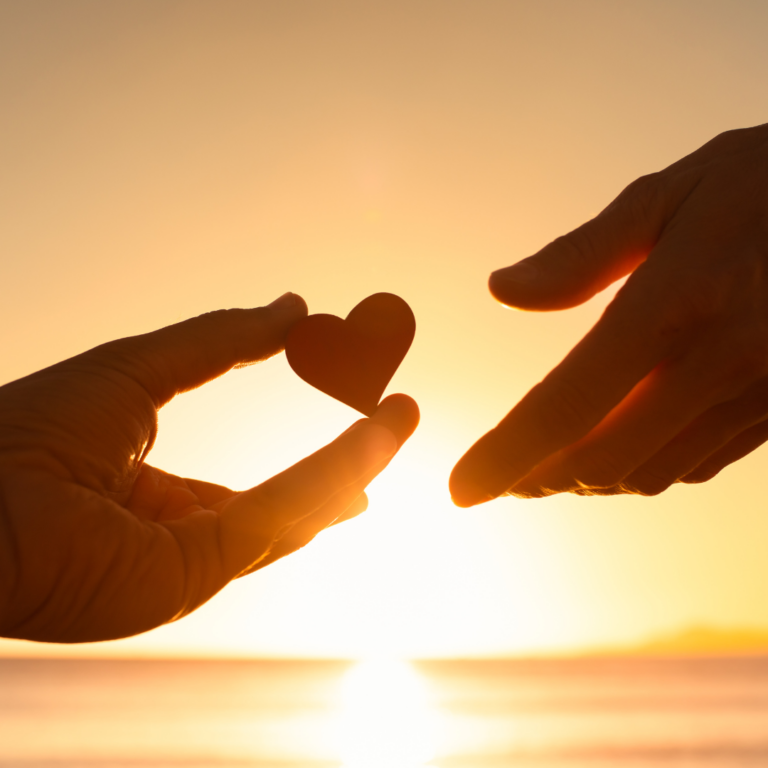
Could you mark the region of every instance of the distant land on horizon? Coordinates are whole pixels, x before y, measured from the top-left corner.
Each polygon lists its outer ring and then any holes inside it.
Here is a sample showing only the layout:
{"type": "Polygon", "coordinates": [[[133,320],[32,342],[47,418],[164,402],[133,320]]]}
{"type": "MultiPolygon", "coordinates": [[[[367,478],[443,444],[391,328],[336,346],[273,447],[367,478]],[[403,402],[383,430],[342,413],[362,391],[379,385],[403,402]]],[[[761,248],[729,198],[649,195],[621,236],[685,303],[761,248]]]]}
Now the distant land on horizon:
{"type": "MultiPolygon", "coordinates": [[[[768,656],[768,627],[722,627],[706,625],[696,625],[650,638],[633,644],[589,647],[543,651],[527,651],[505,655],[454,657],[421,657],[413,660],[442,662],[459,661],[498,661],[520,659],[616,658],[713,657],[768,656]]],[[[66,653],[57,654],[55,646],[47,646],[41,654],[40,644],[15,641],[13,651],[7,653],[5,648],[0,649],[0,659],[24,658],[129,660],[230,661],[349,661],[354,659],[286,656],[282,657],[197,655],[186,653],[143,653],[134,655],[123,651],[113,654],[101,643],[96,653],[88,653],[93,648],[66,646],[66,653]]]]}
{"type": "Polygon", "coordinates": [[[637,656],[731,656],[768,655],[768,628],[729,628],[703,625],[689,627],[679,631],[655,637],[635,645],[588,651],[586,655],[637,656]]]}

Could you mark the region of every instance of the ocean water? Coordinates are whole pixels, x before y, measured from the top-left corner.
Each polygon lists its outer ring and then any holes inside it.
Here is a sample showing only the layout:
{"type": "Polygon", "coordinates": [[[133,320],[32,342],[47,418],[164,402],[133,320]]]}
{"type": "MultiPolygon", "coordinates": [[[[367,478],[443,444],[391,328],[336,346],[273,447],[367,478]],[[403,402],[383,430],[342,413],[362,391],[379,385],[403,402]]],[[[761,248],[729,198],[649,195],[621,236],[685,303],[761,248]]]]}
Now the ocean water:
{"type": "Polygon", "coordinates": [[[455,662],[170,661],[0,659],[0,765],[4,768],[173,768],[205,766],[216,768],[463,768],[626,768],[675,767],[736,768],[768,765],[768,658],[744,659],[594,659],[455,662]]]}

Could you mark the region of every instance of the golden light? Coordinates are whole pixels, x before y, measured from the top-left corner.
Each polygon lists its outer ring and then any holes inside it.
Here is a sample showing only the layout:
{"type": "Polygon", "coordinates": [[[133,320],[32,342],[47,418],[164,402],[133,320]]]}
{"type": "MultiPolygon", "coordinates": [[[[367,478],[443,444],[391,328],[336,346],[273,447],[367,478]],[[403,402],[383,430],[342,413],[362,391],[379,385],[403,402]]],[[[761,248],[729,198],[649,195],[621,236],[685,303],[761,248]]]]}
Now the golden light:
{"type": "Polygon", "coordinates": [[[347,672],[342,685],[342,711],[339,723],[339,745],[344,768],[437,768],[430,762],[435,752],[437,718],[428,703],[424,682],[413,668],[407,662],[392,660],[367,660],[358,663],[347,672]]]}
{"type": "MultiPolygon", "coordinates": [[[[113,339],[144,333],[213,309],[264,305],[290,289],[306,298],[311,313],[345,314],[364,297],[383,290],[403,296],[417,315],[417,337],[389,389],[414,396],[422,410],[422,425],[369,491],[369,511],[321,534],[309,547],[229,587],[193,615],[144,635],[117,642],[68,647],[0,640],[0,655],[377,658],[450,658],[558,653],[627,645],[689,625],[768,627],[768,582],[765,578],[765,447],[705,485],[675,487],[657,497],[506,499],[468,511],[453,507],[446,485],[454,462],[573,347],[599,317],[617,285],[582,306],[560,313],[505,312],[488,295],[486,277],[596,215],[630,180],[665,167],[726,129],[765,121],[758,98],[768,58],[762,32],[768,23],[768,3],[705,3],[609,3],[505,3],[492,0],[449,4],[408,2],[315,4],[214,2],[0,3],[0,86],[3,108],[0,149],[0,243],[3,255],[2,384],[113,339]],[[662,55],[637,63],[650,33],[662,55]]],[[[260,483],[336,438],[359,414],[300,381],[280,355],[186,393],[164,408],[150,463],[167,471],[244,490],[260,483]]]]}

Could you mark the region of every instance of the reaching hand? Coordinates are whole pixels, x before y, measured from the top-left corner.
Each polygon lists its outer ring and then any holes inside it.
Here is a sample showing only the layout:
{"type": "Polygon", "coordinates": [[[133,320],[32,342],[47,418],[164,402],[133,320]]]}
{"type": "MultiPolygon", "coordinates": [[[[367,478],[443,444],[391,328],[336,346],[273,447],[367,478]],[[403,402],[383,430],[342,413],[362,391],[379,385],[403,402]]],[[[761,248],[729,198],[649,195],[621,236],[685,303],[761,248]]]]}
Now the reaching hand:
{"type": "Polygon", "coordinates": [[[372,418],[361,420],[326,447],[260,485],[240,494],[218,485],[173,476],[144,463],[156,435],[156,411],[177,394],[196,387],[237,365],[265,359],[281,351],[288,331],[307,311],[302,299],[288,293],[266,308],[214,312],[152,333],[112,342],[0,388],[0,636],[57,642],[83,642],[131,636],[179,618],[199,607],[229,582],[303,546],[328,525],[357,515],[368,506],[363,488],[385,466],[418,424],[417,404],[403,394],[386,398],[372,418]]]}
{"type": "Polygon", "coordinates": [[[459,461],[449,482],[455,503],[467,507],[507,494],[530,498],[568,491],[585,494],[657,494],[676,482],[703,482],[768,440],[768,125],[725,133],[661,172],[638,179],[594,219],[529,258],[491,275],[490,290],[505,305],[531,310],[559,310],[578,305],[623,276],[631,274],[596,325],[558,365],[515,406],[499,425],[481,438],[459,461]]]}

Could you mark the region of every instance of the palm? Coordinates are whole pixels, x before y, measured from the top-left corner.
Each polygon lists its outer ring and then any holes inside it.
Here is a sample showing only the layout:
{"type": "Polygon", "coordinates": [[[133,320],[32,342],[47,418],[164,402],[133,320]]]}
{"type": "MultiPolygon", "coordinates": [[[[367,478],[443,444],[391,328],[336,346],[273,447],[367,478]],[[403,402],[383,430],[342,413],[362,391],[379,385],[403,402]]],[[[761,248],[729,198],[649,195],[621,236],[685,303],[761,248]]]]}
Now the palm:
{"type": "Polygon", "coordinates": [[[15,603],[35,610],[8,617],[21,635],[65,641],[92,639],[95,618],[112,638],[148,629],[192,610],[211,596],[221,580],[220,563],[206,551],[207,569],[216,564],[220,570],[204,582],[192,582],[171,522],[211,507],[214,486],[199,483],[193,490],[187,483],[143,464],[143,459],[155,436],[156,408],[147,392],[134,380],[97,360],[82,356],[9,385],[3,411],[3,428],[25,436],[25,445],[16,440],[3,451],[3,485],[5,489],[5,523],[14,534],[17,556],[34,577],[23,580],[15,603]]]}

